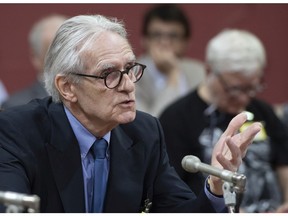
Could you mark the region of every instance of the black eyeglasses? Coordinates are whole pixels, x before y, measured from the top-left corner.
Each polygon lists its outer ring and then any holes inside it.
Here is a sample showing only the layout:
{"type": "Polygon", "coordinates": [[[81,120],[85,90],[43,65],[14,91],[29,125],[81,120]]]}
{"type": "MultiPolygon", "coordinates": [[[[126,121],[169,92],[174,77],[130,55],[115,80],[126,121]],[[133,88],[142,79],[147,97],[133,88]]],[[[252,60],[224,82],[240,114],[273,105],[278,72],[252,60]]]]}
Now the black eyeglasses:
{"type": "Polygon", "coordinates": [[[229,86],[225,81],[222,76],[222,75],[218,73],[216,74],[218,78],[226,93],[233,97],[236,97],[243,93],[249,96],[250,97],[254,97],[259,93],[263,91],[265,87],[263,84],[259,84],[254,86],[245,86],[247,87],[239,86],[229,86]]]}
{"type": "Polygon", "coordinates": [[[71,74],[79,76],[88,77],[99,79],[104,79],[104,82],[107,88],[112,89],[117,87],[120,83],[124,74],[127,74],[132,82],[135,83],[140,80],[146,67],[147,66],[139,63],[135,63],[135,64],[125,69],[124,71],[116,70],[108,73],[103,76],[90,75],[81,73],[71,73],[71,74]]]}

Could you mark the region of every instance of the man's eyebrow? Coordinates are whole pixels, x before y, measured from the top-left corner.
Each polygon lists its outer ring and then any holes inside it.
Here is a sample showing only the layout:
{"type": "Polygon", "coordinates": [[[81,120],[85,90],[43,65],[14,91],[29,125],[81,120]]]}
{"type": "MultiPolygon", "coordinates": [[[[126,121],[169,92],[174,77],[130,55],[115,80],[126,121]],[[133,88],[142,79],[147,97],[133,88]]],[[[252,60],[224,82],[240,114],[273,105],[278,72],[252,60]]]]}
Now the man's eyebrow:
{"type": "Polygon", "coordinates": [[[108,64],[104,64],[99,67],[98,72],[100,72],[100,73],[108,69],[111,69],[116,68],[115,64],[110,63],[108,64]]]}
{"type": "MultiPolygon", "coordinates": [[[[104,64],[99,66],[99,70],[100,72],[108,69],[115,68],[115,69],[117,68],[117,64],[110,63],[106,63],[104,64]]],[[[128,58],[125,64],[125,65],[133,63],[137,62],[136,61],[136,56],[133,55],[132,57],[128,58]]]]}

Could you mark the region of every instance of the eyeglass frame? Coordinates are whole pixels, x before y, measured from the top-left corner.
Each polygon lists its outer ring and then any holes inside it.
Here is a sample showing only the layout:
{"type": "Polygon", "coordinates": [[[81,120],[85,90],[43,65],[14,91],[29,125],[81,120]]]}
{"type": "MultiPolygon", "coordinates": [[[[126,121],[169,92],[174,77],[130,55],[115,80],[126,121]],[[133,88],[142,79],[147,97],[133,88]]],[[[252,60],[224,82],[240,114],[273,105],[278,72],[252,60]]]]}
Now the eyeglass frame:
{"type": "Polygon", "coordinates": [[[128,76],[129,71],[134,67],[138,65],[139,66],[141,66],[142,72],[141,71],[141,75],[136,81],[132,82],[135,83],[139,81],[143,75],[144,71],[147,66],[143,64],[138,63],[134,63],[133,65],[129,67],[124,70],[123,71],[119,70],[112,71],[108,73],[103,76],[92,75],[88,74],[78,73],[73,72],[69,74],[85,77],[88,77],[98,79],[104,79],[104,83],[107,88],[112,89],[116,88],[121,82],[124,74],[127,74],[128,76]],[[118,84],[117,84],[113,87],[112,88],[108,86],[106,82],[106,78],[112,73],[114,73],[115,72],[120,72],[120,76],[118,84]]]}
{"type": "Polygon", "coordinates": [[[172,32],[166,32],[168,33],[162,32],[149,32],[148,31],[147,36],[150,40],[157,41],[159,41],[165,38],[165,39],[169,39],[167,40],[175,42],[177,41],[181,41],[186,38],[184,34],[172,32]]]}
{"type": "Polygon", "coordinates": [[[224,89],[226,93],[233,97],[235,97],[242,93],[247,95],[250,97],[255,97],[258,93],[262,92],[265,88],[265,85],[262,77],[261,81],[261,84],[259,84],[256,86],[252,88],[253,87],[248,88],[244,88],[240,86],[229,86],[225,80],[224,80],[222,75],[220,73],[216,73],[216,76],[220,82],[224,89]],[[231,92],[235,91],[234,92],[234,93],[231,92]]]}

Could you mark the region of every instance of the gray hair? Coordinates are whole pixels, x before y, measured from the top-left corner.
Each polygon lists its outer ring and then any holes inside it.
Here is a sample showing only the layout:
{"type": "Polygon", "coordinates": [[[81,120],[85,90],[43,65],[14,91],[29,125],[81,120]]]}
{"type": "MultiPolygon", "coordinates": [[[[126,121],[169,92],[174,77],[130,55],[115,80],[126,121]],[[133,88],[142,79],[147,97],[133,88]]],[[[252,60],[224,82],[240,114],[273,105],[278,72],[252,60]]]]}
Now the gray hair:
{"type": "MultiPolygon", "coordinates": [[[[109,18],[99,15],[79,15],[66,20],[59,29],[47,53],[45,65],[44,69],[45,87],[48,92],[52,97],[53,101],[57,102],[61,101],[59,92],[55,86],[54,81],[56,75],[61,74],[66,75],[68,80],[69,79],[68,75],[73,72],[83,71],[85,66],[80,57],[81,52],[89,50],[89,44],[99,37],[102,32],[106,31],[110,31],[118,34],[127,40],[127,33],[123,23],[115,18],[109,18]]],[[[79,82],[80,78],[74,77],[73,82],[79,82]]]]}
{"type": "MultiPolygon", "coordinates": [[[[29,45],[35,55],[39,56],[41,54],[43,47],[43,38],[45,31],[43,31],[47,28],[50,28],[52,24],[53,25],[57,24],[60,26],[67,18],[67,17],[63,15],[53,14],[51,15],[50,15],[41,19],[35,23],[34,24],[31,29],[29,33],[28,38],[29,45]]],[[[56,29],[53,28],[52,30],[56,33],[56,29]]]]}
{"type": "Polygon", "coordinates": [[[266,64],[266,56],[265,49],[261,41],[253,34],[249,32],[244,30],[232,29],[226,29],[222,31],[209,41],[206,50],[206,61],[211,68],[214,73],[229,72],[241,72],[247,74],[253,73],[257,70],[263,70],[266,64]]]}

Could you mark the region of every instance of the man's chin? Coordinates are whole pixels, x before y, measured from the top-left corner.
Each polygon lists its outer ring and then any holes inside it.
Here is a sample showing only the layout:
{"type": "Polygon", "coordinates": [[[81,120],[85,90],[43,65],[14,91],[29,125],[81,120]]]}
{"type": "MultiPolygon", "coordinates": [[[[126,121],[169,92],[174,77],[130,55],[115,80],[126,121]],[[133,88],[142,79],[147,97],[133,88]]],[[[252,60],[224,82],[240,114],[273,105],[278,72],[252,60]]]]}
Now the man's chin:
{"type": "Polygon", "coordinates": [[[136,112],[134,111],[128,111],[130,112],[126,112],[120,115],[119,118],[119,123],[122,124],[130,123],[130,122],[134,121],[134,120],[136,116],[136,112]]]}

